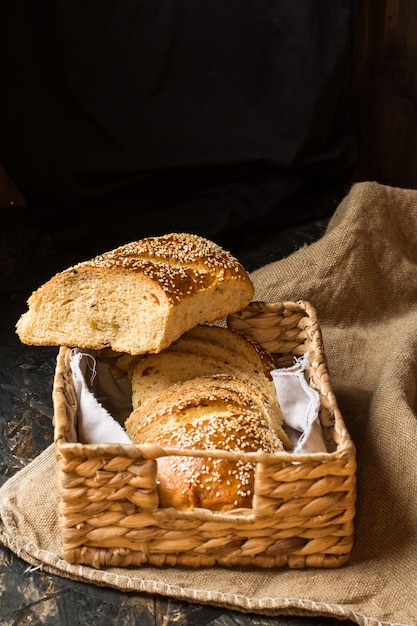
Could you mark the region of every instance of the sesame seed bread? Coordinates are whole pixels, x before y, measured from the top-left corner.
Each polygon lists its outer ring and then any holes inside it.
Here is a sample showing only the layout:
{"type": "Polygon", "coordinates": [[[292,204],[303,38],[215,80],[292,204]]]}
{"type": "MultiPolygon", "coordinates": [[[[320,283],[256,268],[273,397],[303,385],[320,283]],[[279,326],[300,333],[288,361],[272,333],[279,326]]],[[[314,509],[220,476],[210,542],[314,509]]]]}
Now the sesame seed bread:
{"type": "Polygon", "coordinates": [[[156,434],[160,434],[168,428],[172,428],[171,420],[165,421],[161,416],[179,413],[178,422],[188,421],[187,412],[194,409],[211,414],[215,412],[220,413],[225,410],[229,411],[232,405],[251,410],[257,410],[265,416],[267,409],[267,404],[255,403],[251,397],[249,389],[244,388],[248,385],[243,381],[235,380],[241,383],[242,389],[233,389],[228,386],[230,382],[235,377],[225,375],[217,376],[203,376],[177,383],[150,398],[133,411],[126,421],[125,426],[127,433],[134,443],[143,443],[156,434]]]}
{"type": "MultiPolygon", "coordinates": [[[[167,447],[198,450],[220,449],[231,451],[254,452],[261,449],[270,452],[283,451],[283,444],[278,435],[270,426],[266,418],[267,407],[253,402],[250,392],[244,393],[244,382],[237,380],[239,389],[227,388],[227,380],[216,380],[209,378],[182,382],[146,402],[133,412],[126,422],[126,429],[133,442],[138,444],[152,443],[167,447]]],[[[254,469],[253,463],[225,459],[178,456],[158,457],[157,483],[161,506],[185,510],[200,506],[217,512],[252,506],[254,469]]]]}
{"type": "Polygon", "coordinates": [[[274,414],[281,420],[281,414],[270,372],[275,366],[273,357],[254,341],[233,330],[217,326],[199,325],[188,331],[161,353],[142,357],[125,354],[118,359],[117,366],[121,371],[128,374],[132,385],[132,400],[134,409],[153,394],[177,382],[195,377],[221,373],[230,373],[251,381],[264,392],[269,399],[274,414]]]}
{"type": "Polygon", "coordinates": [[[269,397],[257,386],[235,375],[221,374],[200,376],[174,384],[149,398],[138,406],[131,414],[125,423],[125,427],[130,437],[137,443],[142,442],[144,437],[148,437],[150,425],[159,413],[168,413],[174,411],[182,411],[184,407],[205,401],[209,398],[211,403],[215,399],[221,399],[245,409],[252,410],[258,413],[278,435],[286,449],[291,449],[292,445],[284,429],[284,420],[278,404],[272,405],[269,397]]]}
{"type": "Polygon", "coordinates": [[[270,373],[275,366],[272,356],[261,348],[255,350],[255,343],[235,331],[217,326],[199,325],[196,332],[193,328],[186,333],[170,346],[167,350],[189,353],[192,358],[196,355],[204,357],[214,357],[218,366],[218,361],[222,361],[221,367],[228,370],[231,365],[234,373],[236,365],[240,370],[239,376],[255,382],[268,396],[274,411],[280,414],[280,410],[276,400],[276,394],[270,373]]]}
{"type": "Polygon", "coordinates": [[[280,415],[280,410],[273,381],[260,372],[255,372],[238,361],[231,360],[227,361],[220,355],[216,357],[168,348],[157,355],[147,355],[137,360],[132,368],[130,376],[132,391],[132,404],[134,409],[144,401],[167,388],[175,383],[201,376],[206,376],[218,374],[226,374],[233,375],[249,382],[263,391],[269,400],[274,414],[280,415]]]}
{"type": "MultiPolygon", "coordinates": [[[[171,344],[169,348],[187,352],[204,354],[218,358],[222,354],[235,361],[236,359],[255,372],[263,372],[270,379],[270,373],[276,366],[273,356],[251,338],[235,330],[219,326],[207,324],[199,324],[184,333],[181,337],[171,344]]],[[[118,361],[118,366],[125,374],[131,369],[136,357],[129,354],[123,354],[118,361]]]]}
{"type": "Polygon", "coordinates": [[[216,321],[247,306],[252,299],[254,291],[251,280],[242,266],[231,254],[207,239],[186,233],[173,233],[159,237],[151,237],[125,245],[74,266],[56,275],[31,295],[28,301],[29,310],[22,315],[15,328],[22,342],[31,345],[59,345],[95,349],[110,347],[115,351],[133,354],[157,353],[169,345],[189,329],[200,323],[216,321]]]}
{"type": "Polygon", "coordinates": [[[244,370],[238,365],[219,358],[198,354],[192,354],[182,351],[169,348],[156,355],[147,355],[137,360],[134,365],[131,372],[132,400],[133,407],[137,407],[149,398],[176,383],[200,376],[206,376],[216,374],[231,374],[253,380],[257,380],[251,373],[244,370]]]}
{"type": "Polygon", "coordinates": [[[263,371],[269,378],[271,370],[275,369],[276,365],[272,355],[259,344],[248,336],[244,336],[238,331],[228,328],[206,324],[199,324],[189,330],[186,334],[187,337],[204,340],[212,345],[219,345],[228,348],[234,352],[239,354],[250,362],[255,371],[263,371]]]}

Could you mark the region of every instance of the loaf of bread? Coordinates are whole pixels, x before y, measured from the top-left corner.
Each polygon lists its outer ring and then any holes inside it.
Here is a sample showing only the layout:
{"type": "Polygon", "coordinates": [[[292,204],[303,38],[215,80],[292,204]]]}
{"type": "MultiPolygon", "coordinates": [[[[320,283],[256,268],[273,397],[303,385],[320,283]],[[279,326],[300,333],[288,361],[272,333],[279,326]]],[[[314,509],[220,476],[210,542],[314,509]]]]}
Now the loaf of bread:
{"type": "MultiPolygon", "coordinates": [[[[254,341],[231,329],[205,324],[192,328],[159,354],[139,356],[125,355],[118,360],[118,367],[128,373],[131,381],[133,410],[125,423],[127,433],[134,444],[157,444],[164,448],[199,450],[221,449],[231,452],[280,451],[291,449],[292,445],[284,429],[284,420],[270,372],[275,366],[273,357],[254,341]]],[[[254,487],[254,468],[252,463],[216,457],[215,453],[207,458],[191,455],[171,455],[158,457],[157,481],[161,507],[172,506],[181,510],[201,507],[223,512],[242,507],[251,507],[254,487]]]]}
{"type": "Polygon", "coordinates": [[[197,377],[224,374],[235,376],[248,382],[265,395],[269,403],[271,418],[278,428],[284,423],[270,372],[275,366],[273,357],[258,344],[236,331],[217,326],[198,325],[183,335],[167,348],[159,353],[136,357],[129,355],[122,356],[118,362],[118,367],[129,374],[132,388],[132,404],[134,409],[156,394],[176,383],[197,377]]]}
{"type": "Polygon", "coordinates": [[[248,362],[246,366],[252,369],[256,372],[263,372],[269,379],[271,370],[276,368],[275,362],[271,354],[256,342],[249,337],[231,329],[207,324],[199,324],[191,329],[177,341],[175,345],[183,349],[187,342],[192,352],[201,351],[207,354],[211,346],[215,349],[227,349],[233,352],[233,358],[242,357],[248,362]]]}
{"type": "Polygon", "coordinates": [[[186,331],[200,323],[218,320],[247,306],[253,298],[253,285],[245,269],[231,254],[207,239],[186,233],[172,233],[158,237],[151,237],[127,244],[58,273],[31,295],[28,301],[29,310],[22,315],[17,324],[17,332],[22,342],[31,345],[60,345],[97,349],[109,347],[116,351],[134,354],[157,353],[172,343],[186,331]]]}
{"type": "MultiPolygon", "coordinates": [[[[242,380],[231,376],[220,375],[196,378],[178,383],[144,402],[130,415],[125,424],[127,433],[135,444],[153,443],[166,448],[175,448],[183,450],[210,450],[219,449],[231,452],[254,452],[261,450],[268,452],[284,451],[284,447],[279,435],[268,422],[269,409],[268,400],[242,380]]],[[[254,487],[254,464],[245,460],[217,458],[213,455],[206,457],[174,455],[158,457],[157,480],[160,506],[186,510],[199,507],[222,512],[244,507],[251,507],[254,487]]]]}
{"type": "Polygon", "coordinates": [[[261,415],[263,419],[278,436],[286,449],[292,449],[292,444],[284,429],[284,420],[276,396],[271,398],[270,393],[266,394],[259,386],[256,380],[249,380],[236,371],[235,374],[204,374],[169,385],[149,395],[147,399],[137,404],[125,424],[129,437],[133,432],[135,443],[143,442],[149,434],[148,421],[155,423],[156,414],[163,406],[163,411],[181,411],[185,401],[185,407],[190,402],[206,397],[210,392],[217,398],[221,396],[247,409],[249,408],[261,415]],[[179,392],[184,395],[179,398],[179,392]]]}

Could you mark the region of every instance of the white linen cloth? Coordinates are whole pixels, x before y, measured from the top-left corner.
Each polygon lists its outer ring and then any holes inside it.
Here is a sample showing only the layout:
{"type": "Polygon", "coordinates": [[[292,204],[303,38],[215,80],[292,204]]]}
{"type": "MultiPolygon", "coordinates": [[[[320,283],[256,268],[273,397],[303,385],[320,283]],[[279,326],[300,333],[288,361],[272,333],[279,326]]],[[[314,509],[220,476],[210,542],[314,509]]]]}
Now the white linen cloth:
{"type": "Polygon", "coordinates": [[[287,428],[287,432],[294,445],[293,453],[303,453],[326,452],[319,418],[320,398],[318,392],[309,386],[305,377],[305,370],[308,365],[308,353],[295,360],[292,366],[271,371],[279,402],[287,428]]]}
{"type": "Polygon", "coordinates": [[[73,350],[70,361],[77,400],[78,414],[78,438],[80,443],[132,443],[125,430],[98,401],[87,385],[82,369],[82,362],[84,359],[84,369],[90,366],[93,378],[97,375],[96,366],[96,361],[92,355],[73,350]]]}

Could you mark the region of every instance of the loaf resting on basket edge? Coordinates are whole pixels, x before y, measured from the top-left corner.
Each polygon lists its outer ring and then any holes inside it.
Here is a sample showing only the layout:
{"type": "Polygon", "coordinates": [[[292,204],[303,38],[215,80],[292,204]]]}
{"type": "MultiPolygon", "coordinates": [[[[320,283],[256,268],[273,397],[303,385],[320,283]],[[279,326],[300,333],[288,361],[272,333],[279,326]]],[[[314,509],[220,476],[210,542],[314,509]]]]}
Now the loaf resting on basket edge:
{"type": "MultiPolygon", "coordinates": [[[[61,272],[37,290],[28,300],[29,309],[17,322],[17,332],[24,344],[60,346],[53,392],[61,528],[64,558],[101,567],[111,564],[164,563],[192,565],[225,564],[272,566],[288,564],[294,567],[340,565],[348,559],[352,543],[355,492],[354,481],[354,451],[327,379],[322,381],[323,367],[315,368],[314,361],[325,358],[320,338],[307,327],[318,323],[310,303],[269,304],[252,302],[254,291],[249,276],[239,262],[213,242],[193,235],[173,233],[128,244],[61,272]],[[319,495],[334,501],[336,517],[349,508],[332,541],[340,547],[318,558],[308,547],[313,542],[294,516],[294,537],[288,540],[288,530],[279,529],[282,539],[277,540],[274,529],[280,517],[274,514],[266,540],[269,510],[301,496],[285,494],[285,483],[281,488],[283,499],[268,493],[261,472],[271,464],[292,470],[295,482],[307,458],[314,457],[319,468],[334,457],[340,466],[349,464],[347,485],[336,494],[319,495]],[[134,516],[152,510],[158,515],[166,509],[198,516],[235,517],[237,536],[228,550],[192,547],[183,550],[178,543],[166,552],[146,541],[150,531],[131,528],[134,516]],[[101,465],[86,481],[87,499],[81,498],[76,525],[67,484],[74,484],[74,461],[101,465]],[[256,319],[263,329],[270,323],[280,345],[274,354],[257,340],[258,330],[247,321],[256,319]],[[252,527],[258,517],[264,517],[258,548],[249,548],[254,529],[242,533],[242,518],[252,527]],[[98,497],[103,476],[124,457],[124,469],[117,468],[109,486],[98,497]],[[117,508],[128,526],[123,540],[115,521],[106,529],[106,513],[118,520],[117,508]],[[149,476],[138,479],[138,460],[142,470],[149,467],[149,476]],[[85,530],[98,524],[104,529],[101,535],[85,530]],[[293,323],[298,324],[299,346],[294,340],[293,323]],[[83,537],[74,541],[73,525],[83,537]],[[112,528],[120,539],[108,538],[112,528]],[[101,507],[90,505],[99,498],[101,507]],[[341,493],[348,501],[341,505],[341,493]]],[[[205,530],[202,545],[213,539],[205,530]]],[[[291,491],[291,479],[285,482],[291,491]]]]}

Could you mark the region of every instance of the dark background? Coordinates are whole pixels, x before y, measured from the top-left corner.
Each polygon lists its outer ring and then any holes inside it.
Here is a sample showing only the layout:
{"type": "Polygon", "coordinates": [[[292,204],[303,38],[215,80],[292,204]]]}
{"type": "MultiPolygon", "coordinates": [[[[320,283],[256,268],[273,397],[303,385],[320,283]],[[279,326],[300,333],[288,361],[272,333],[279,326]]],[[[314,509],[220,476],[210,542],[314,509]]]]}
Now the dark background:
{"type": "Polygon", "coordinates": [[[66,226],[72,221],[117,234],[124,240],[175,230],[185,230],[209,236],[240,229],[291,226],[327,215],[342,192],[356,158],[356,139],[347,96],[351,46],[352,4],[350,0],[288,0],[272,3],[262,0],[161,1],[67,0],[16,0],[5,3],[0,28],[0,53],[3,60],[0,108],[0,162],[27,200],[32,218],[44,228],[66,226]]]}

